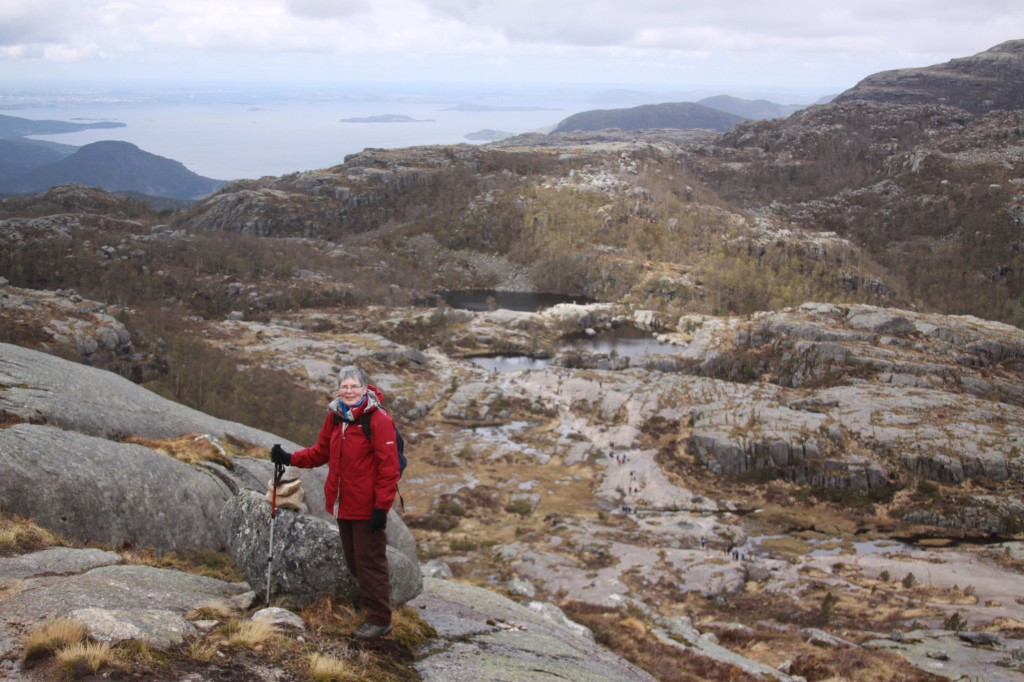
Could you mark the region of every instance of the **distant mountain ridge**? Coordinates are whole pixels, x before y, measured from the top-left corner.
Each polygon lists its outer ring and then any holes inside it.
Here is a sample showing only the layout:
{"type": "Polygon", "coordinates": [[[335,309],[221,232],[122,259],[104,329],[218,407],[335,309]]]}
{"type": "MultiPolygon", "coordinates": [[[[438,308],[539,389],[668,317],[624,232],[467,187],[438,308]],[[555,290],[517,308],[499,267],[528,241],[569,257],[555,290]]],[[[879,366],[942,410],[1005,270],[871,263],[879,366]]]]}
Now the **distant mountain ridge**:
{"type": "Polygon", "coordinates": [[[78,148],[74,146],[20,138],[0,138],[0,186],[25,174],[40,166],[55,163],[75,152],[78,148]]]}
{"type": "Polygon", "coordinates": [[[648,129],[711,129],[722,133],[746,118],[696,103],[683,102],[646,105],[622,109],[594,110],[577,113],[561,121],[552,132],[557,133],[580,131],[596,131],[606,129],[619,129],[629,131],[648,129]]]}
{"type": "Polygon", "coordinates": [[[729,113],[748,119],[762,120],[783,117],[806,107],[803,105],[781,104],[763,99],[749,100],[726,95],[719,95],[700,99],[697,103],[717,110],[729,113]]]}
{"type": "Polygon", "coordinates": [[[125,123],[110,121],[103,121],[87,123],[53,120],[38,120],[4,115],[0,115],[0,138],[15,138],[33,135],[58,134],[93,129],[105,129],[126,127],[125,123]]]}
{"type": "MultiPolygon", "coordinates": [[[[225,181],[207,178],[192,172],[179,162],[143,151],[133,144],[121,141],[100,141],[80,147],[72,154],[35,166],[24,173],[6,177],[2,171],[17,163],[5,164],[0,160],[0,192],[10,194],[31,194],[45,191],[56,185],[75,184],[98,187],[114,192],[136,193],[148,196],[195,200],[208,196],[224,185],[225,181]]],[[[15,141],[5,140],[6,146],[0,146],[0,158],[7,159],[6,152],[14,148],[19,154],[23,164],[27,162],[29,149],[15,141]]],[[[53,159],[53,154],[38,152],[35,159],[53,159]]]]}
{"type": "Polygon", "coordinates": [[[956,106],[976,115],[998,110],[1012,110],[1024,108],[1024,40],[1011,40],[972,56],[954,59],[942,64],[919,68],[891,70],[870,75],[834,99],[838,103],[857,101],[875,101],[902,105],[933,104],[956,106]]]}

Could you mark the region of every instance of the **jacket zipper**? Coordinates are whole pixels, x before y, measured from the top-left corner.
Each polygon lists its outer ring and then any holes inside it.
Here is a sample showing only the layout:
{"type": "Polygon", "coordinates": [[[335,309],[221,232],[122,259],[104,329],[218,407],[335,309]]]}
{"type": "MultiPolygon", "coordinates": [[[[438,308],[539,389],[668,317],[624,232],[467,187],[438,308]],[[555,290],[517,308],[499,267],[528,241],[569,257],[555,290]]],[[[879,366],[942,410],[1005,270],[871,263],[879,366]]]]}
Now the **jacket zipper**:
{"type": "Polygon", "coordinates": [[[348,424],[347,422],[342,422],[342,433],[341,438],[342,442],[339,446],[338,474],[337,479],[337,495],[333,505],[333,514],[335,518],[339,517],[342,490],[341,461],[343,442],[348,424]]]}

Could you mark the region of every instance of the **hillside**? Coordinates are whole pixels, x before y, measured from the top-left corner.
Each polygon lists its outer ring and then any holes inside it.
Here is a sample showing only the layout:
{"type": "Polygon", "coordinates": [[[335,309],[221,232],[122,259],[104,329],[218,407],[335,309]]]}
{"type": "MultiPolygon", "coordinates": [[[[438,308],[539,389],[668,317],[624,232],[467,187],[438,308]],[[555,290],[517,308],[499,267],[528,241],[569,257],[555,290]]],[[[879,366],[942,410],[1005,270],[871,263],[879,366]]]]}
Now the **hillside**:
{"type": "Polygon", "coordinates": [[[1024,91],[1021,87],[1022,64],[1024,60],[1024,40],[1011,40],[972,56],[954,59],[944,64],[921,68],[892,70],[871,75],[837,97],[835,102],[869,101],[908,105],[921,105],[926,104],[952,106],[977,115],[1000,110],[1009,111],[1024,108],[1024,91]]]}
{"type": "Polygon", "coordinates": [[[0,187],[38,167],[57,162],[73,153],[78,149],[72,146],[18,138],[0,139],[0,187]]]}
{"type": "Polygon", "coordinates": [[[725,111],[700,104],[684,102],[644,105],[623,109],[591,110],[575,114],[564,119],[553,129],[552,133],[560,133],[576,131],[596,131],[606,129],[619,129],[627,131],[664,128],[671,129],[709,129],[723,132],[744,118],[725,111]]]}
{"type": "Polygon", "coordinates": [[[133,192],[146,195],[184,199],[197,199],[207,196],[223,185],[223,181],[203,177],[189,171],[182,163],[143,151],[131,143],[116,141],[102,141],[85,145],[70,155],[48,164],[36,166],[24,174],[12,177],[0,184],[0,192],[14,194],[29,194],[45,191],[54,186],[64,184],[80,184],[98,187],[116,192],[133,192]]]}
{"type": "MultiPolygon", "coordinates": [[[[811,107],[780,120],[738,125],[693,159],[702,179],[724,197],[750,210],[806,229],[832,231],[858,245],[890,273],[889,283],[918,304],[949,313],[967,313],[1024,324],[1024,249],[1020,236],[1022,197],[1018,180],[1024,170],[1021,160],[1023,111],[1019,109],[976,114],[941,103],[906,104],[862,100],[852,91],[828,105],[811,107]]],[[[1024,92],[1024,68],[1018,65],[1014,82],[1000,79],[998,88],[1024,92]]]]}
{"type": "Polygon", "coordinates": [[[749,100],[726,95],[719,95],[698,100],[698,104],[736,115],[745,119],[760,120],[784,117],[805,107],[801,105],[791,105],[781,104],[763,99],[749,100]]]}

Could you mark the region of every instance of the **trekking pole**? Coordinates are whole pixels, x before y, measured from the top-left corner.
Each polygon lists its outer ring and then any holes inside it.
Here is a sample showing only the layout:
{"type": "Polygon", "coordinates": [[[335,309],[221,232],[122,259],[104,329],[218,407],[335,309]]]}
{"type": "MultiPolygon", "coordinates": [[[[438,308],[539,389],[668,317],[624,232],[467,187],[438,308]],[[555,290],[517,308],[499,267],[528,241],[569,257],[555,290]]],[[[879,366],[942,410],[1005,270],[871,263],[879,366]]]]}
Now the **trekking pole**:
{"type": "Polygon", "coordinates": [[[272,495],[272,506],[269,539],[269,545],[267,563],[267,576],[266,605],[270,607],[271,589],[272,566],[274,554],[274,527],[276,516],[276,492],[285,472],[285,466],[282,464],[275,464],[272,495]]]}

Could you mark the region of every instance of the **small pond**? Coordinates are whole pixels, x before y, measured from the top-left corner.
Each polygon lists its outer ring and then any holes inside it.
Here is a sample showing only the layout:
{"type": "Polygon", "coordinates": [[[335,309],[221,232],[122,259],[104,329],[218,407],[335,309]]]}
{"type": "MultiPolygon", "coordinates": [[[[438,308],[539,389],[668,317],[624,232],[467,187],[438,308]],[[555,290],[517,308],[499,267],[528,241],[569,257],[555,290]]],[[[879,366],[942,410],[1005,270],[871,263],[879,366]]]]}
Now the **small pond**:
{"type": "Polygon", "coordinates": [[[655,354],[672,354],[675,347],[671,344],[660,342],[649,332],[642,330],[630,325],[601,332],[592,336],[574,339],[563,346],[563,350],[569,350],[576,349],[594,353],[613,354],[622,357],[640,357],[655,354]]]}
{"type": "Polygon", "coordinates": [[[521,312],[536,312],[561,303],[591,304],[595,301],[586,297],[552,293],[482,290],[459,290],[440,293],[430,297],[414,301],[415,305],[428,306],[436,306],[440,300],[452,308],[479,311],[484,311],[499,308],[521,312]]]}
{"type": "MultiPolygon", "coordinates": [[[[674,345],[660,342],[649,333],[631,326],[623,326],[618,328],[605,331],[589,337],[585,336],[567,341],[562,347],[562,351],[570,351],[574,350],[633,358],[656,354],[670,354],[674,352],[674,345]]],[[[494,356],[472,358],[473,363],[486,369],[499,372],[544,369],[550,365],[550,360],[525,356],[494,356]]]]}
{"type": "MultiPolygon", "coordinates": [[[[435,306],[440,301],[452,308],[476,311],[484,311],[499,308],[521,312],[536,312],[561,303],[589,304],[595,301],[586,297],[552,293],[485,290],[459,290],[446,292],[415,301],[416,305],[435,306]]],[[[563,351],[575,350],[625,357],[640,357],[653,354],[671,354],[674,346],[660,342],[649,333],[631,326],[623,326],[618,328],[601,332],[593,336],[582,336],[567,342],[562,346],[563,351]]],[[[517,371],[547,368],[551,360],[524,356],[494,356],[472,358],[474,363],[490,371],[517,371]]]]}
{"type": "Polygon", "coordinates": [[[544,358],[534,358],[527,356],[493,356],[491,357],[478,357],[470,358],[473,363],[490,371],[506,372],[511,371],[519,371],[537,369],[544,369],[550,365],[550,359],[544,358]]]}

